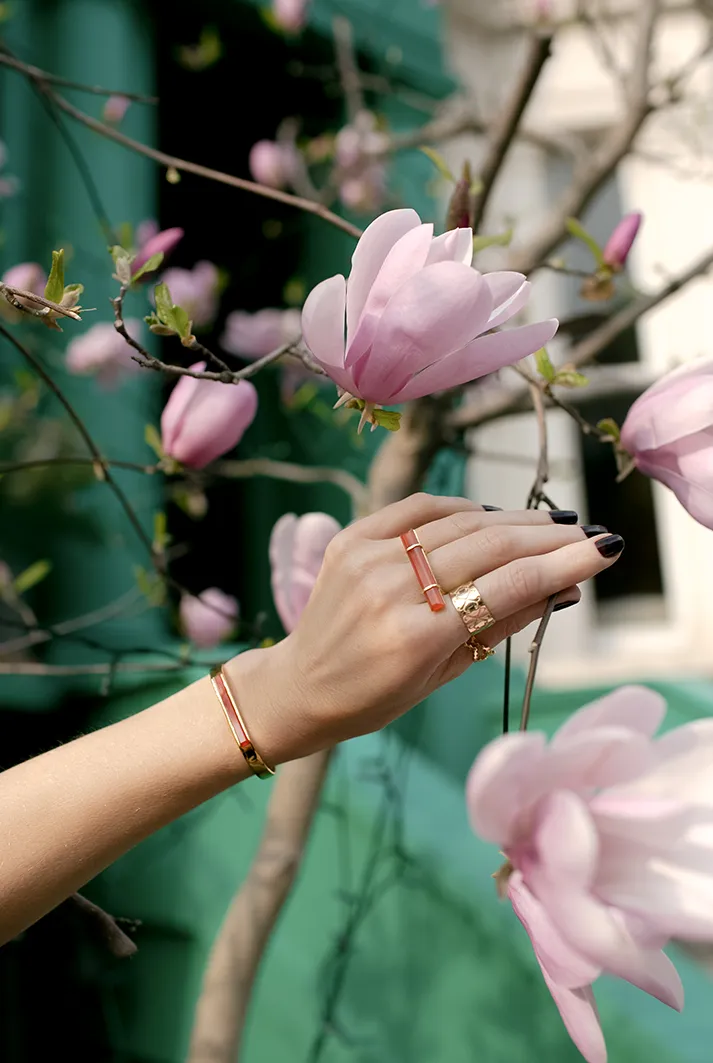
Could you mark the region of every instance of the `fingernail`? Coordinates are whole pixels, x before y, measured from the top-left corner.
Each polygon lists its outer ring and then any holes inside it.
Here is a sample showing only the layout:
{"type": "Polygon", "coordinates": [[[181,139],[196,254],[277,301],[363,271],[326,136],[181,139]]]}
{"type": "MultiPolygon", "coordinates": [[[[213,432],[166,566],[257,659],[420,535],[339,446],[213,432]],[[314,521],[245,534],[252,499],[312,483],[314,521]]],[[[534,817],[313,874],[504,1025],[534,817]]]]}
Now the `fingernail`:
{"type": "Polygon", "coordinates": [[[624,548],[625,544],[624,539],[619,535],[609,535],[595,543],[598,550],[604,558],[612,558],[620,554],[624,548]]]}
{"type": "Polygon", "coordinates": [[[578,523],[578,514],[574,511],[565,511],[555,510],[550,512],[550,514],[552,521],[558,524],[573,525],[578,523]]]}
{"type": "Polygon", "coordinates": [[[607,532],[608,530],[605,526],[597,525],[584,525],[580,528],[588,538],[590,538],[607,532]]]}
{"type": "Polygon", "coordinates": [[[485,511],[502,511],[502,507],[495,506],[489,505],[483,505],[482,508],[485,511]]]}
{"type": "Polygon", "coordinates": [[[578,600],[568,600],[559,603],[555,605],[553,612],[557,612],[578,604],[578,600]]]}

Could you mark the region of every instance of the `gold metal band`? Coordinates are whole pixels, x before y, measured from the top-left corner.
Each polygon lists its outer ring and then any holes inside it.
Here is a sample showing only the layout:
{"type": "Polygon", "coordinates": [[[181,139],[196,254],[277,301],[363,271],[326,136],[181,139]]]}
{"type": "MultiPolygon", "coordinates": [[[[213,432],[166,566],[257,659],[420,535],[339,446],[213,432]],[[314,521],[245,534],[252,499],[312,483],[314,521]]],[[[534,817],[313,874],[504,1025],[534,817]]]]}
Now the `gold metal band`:
{"type": "Polygon", "coordinates": [[[461,586],[450,594],[451,599],[463,622],[469,634],[474,635],[486,630],[495,624],[496,620],[483,600],[475,583],[471,582],[461,586]]]}

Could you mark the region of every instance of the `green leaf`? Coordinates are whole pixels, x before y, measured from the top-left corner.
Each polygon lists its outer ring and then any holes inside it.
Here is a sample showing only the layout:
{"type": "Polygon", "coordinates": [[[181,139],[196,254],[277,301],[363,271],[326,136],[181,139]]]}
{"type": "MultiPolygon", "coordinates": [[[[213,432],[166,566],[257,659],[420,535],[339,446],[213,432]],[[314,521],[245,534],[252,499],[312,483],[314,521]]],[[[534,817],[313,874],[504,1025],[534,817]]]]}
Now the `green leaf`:
{"type": "Polygon", "coordinates": [[[583,387],[589,384],[588,378],[584,375],[573,369],[564,368],[564,369],[557,371],[553,381],[553,385],[572,388],[583,387]]]}
{"type": "Polygon", "coordinates": [[[545,348],[541,348],[534,354],[537,369],[541,376],[549,383],[553,383],[555,379],[557,371],[551,361],[545,348]]]}
{"type": "Polygon", "coordinates": [[[501,234],[489,235],[477,235],[473,237],[473,250],[475,254],[489,247],[495,246],[506,247],[510,245],[514,234],[514,229],[511,228],[501,234]]]}
{"type": "Polygon", "coordinates": [[[163,605],[165,600],[165,586],[163,582],[156,574],[147,572],[142,566],[135,566],[134,572],[138,588],[147,600],[150,606],[155,607],[163,605]]]}
{"type": "Polygon", "coordinates": [[[601,432],[606,434],[611,440],[613,442],[618,444],[620,440],[620,429],[618,423],[612,418],[605,418],[597,422],[597,427],[601,432]]]}
{"type": "Polygon", "coordinates": [[[191,327],[192,323],[188,316],[187,312],[180,306],[174,306],[172,307],[176,330],[182,339],[187,339],[191,334],[191,327]]]}
{"type": "Polygon", "coordinates": [[[598,266],[603,265],[603,250],[595,239],[581,224],[576,218],[568,218],[566,224],[569,232],[574,238],[583,242],[590,250],[598,266]]]}
{"type": "Polygon", "coordinates": [[[146,424],[144,432],[144,439],[148,446],[152,449],[159,459],[164,457],[161,437],[158,431],[153,424],[146,424]]]}
{"type": "Polygon", "coordinates": [[[133,225],[129,222],[125,221],[118,226],[117,233],[119,238],[119,242],[122,248],[128,250],[133,247],[134,239],[133,225]]]}
{"type": "Polygon", "coordinates": [[[168,286],[164,283],[158,283],[154,289],[154,294],[157,317],[161,323],[176,331],[174,323],[173,308],[173,303],[168,286]]]}
{"type": "Polygon", "coordinates": [[[381,409],[376,409],[373,414],[375,423],[380,426],[391,432],[398,431],[400,427],[401,413],[396,411],[381,409]]]}
{"type": "Polygon", "coordinates": [[[44,295],[46,299],[59,304],[64,293],[65,284],[64,277],[64,252],[62,248],[61,250],[52,252],[52,264],[50,274],[44,290],[44,295]]]}
{"type": "Polygon", "coordinates": [[[456,180],[445,160],[439,152],[431,147],[422,145],[419,149],[422,152],[431,160],[442,177],[449,182],[455,184],[456,180]]]}
{"type": "Polygon", "coordinates": [[[52,566],[50,561],[46,560],[39,560],[32,564],[15,578],[13,585],[15,592],[19,595],[21,595],[45,579],[51,570],[52,566]]]}
{"type": "Polygon", "coordinates": [[[154,516],[154,529],[153,542],[154,550],[158,553],[163,553],[170,542],[171,538],[167,529],[167,520],[165,512],[159,510],[154,516]]]}
{"type": "Polygon", "coordinates": [[[164,258],[164,252],[159,252],[152,256],[132,275],[130,273],[130,279],[132,283],[134,283],[145,274],[154,271],[159,268],[164,258]]]}

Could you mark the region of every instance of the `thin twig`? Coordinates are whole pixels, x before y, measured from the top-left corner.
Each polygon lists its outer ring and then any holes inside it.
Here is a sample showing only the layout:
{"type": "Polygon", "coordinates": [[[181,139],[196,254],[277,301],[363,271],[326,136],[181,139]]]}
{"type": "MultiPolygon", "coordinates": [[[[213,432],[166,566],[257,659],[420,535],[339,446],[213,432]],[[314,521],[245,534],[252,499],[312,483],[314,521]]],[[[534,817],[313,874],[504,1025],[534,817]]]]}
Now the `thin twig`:
{"type": "Polygon", "coordinates": [[[532,698],[540,652],[546,631],[554,610],[557,595],[553,595],[548,601],[547,606],[529,650],[530,656],[530,662],[523,699],[520,724],[520,730],[525,731],[528,725],[532,698]]]}
{"type": "Polygon", "coordinates": [[[527,59],[509,100],[503,109],[501,117],[493,131],[485,160],[480,170],[481,189],[475,196],[473,215],[473,230],[479,232],[494,186],[508,151],[514,140],[523,115],[544,67],[551,53],[552,35],[537,34],[531,38],[527,59]]]}
{"type": "Polygon", "coordinates": [[[96,477],[106,482],[119,502],[138,537],[151,557],[153,565],[160,574],[164,573],[165,566],[162,559],[154,550],[151,540],[143,528],[132,506],[123,490],[111,473],[109,466],[89,432],[81,417],[40,361],[31,351],[18,341],[4,325],[0,324],[0,334],[6,338],[32,367],[34,371],[52,392],[62,405],[84,441],[93,459],[93,465],[96,477]]]}
{"type": "MultiPolygon", "coordinates": [[[[572,347],[568,353],[567,362],[577,369],[588,363],[609,346],[619,335],[635,325],[642,316],[672,296],[692,281],[708,272],[713,266],[713,250],[709,250],[686,271],[671,280],[658,292],[637,297],[621,310],[607,319],[584,339],[572,347]]],[[[451,426],[461,430],[483,424],[505,415],[525,409],[528,392],[527,386],[516,388],[507,388],[489,391],[451,412],[449,420],[451,426]]]]}
{"type": "Polygon", "coordinates": [[[546,417],[542,391],[537,382],[533,381],[530,388],[533,405],[535,411],[538,433],[538,458],[536,475],[527,500],[527,508],[538,508],[543,496],[544,487],[549,479],[548,439],[546,417]]]}
{"type": "Polygon", "coordinates": [[[110,675],[114,672],[139,673],[162,673],[179,672],[185,669],[187,665],[186,661],[180,660],[171,663],[155,664],[132,661],[111,662],[96,664],[62,665],[31,661],[11,662],[0,662],[0,675],[71,677],[82,676],[103,676],[110,675]]]}
{"type": "Polygon", "coordinates": [[[155,149],[86,114],[52,89],[43,77],[44,73],[4,53],[0,53],[0,63],[17,71],[36,82],[59,108],[86,127],[136,153],[149,158],[160,165],[181,172],[189,173],[280,202],[319,217],[357,239],[361,236],[362,230],[330,210],[321,203],[313,201],[239,177],[225,173],[155,149]]]}
{"type": "MultiPolygon", "coordinates": [[[[55,458],[34,459],[26,461],[6,462],[0,462],[0,476],[30,470],[55,466],[75,466],[94,467],[96,459],[73,457],[53,457],[55,458]]],[[[147,465],[110,459],[104,459],[106,465],[110,467],[133,471],[149,475],[153,474],[159,470],[159,465],[147,465]]]]}
{"type": "Polygon", "coordinates": [[[352,26],[348,19],[338,14],[332,21],[332,25],[337,63],[342,90],[344,94],[349,122],[354,122],[358,114],[365,109],[359,68],[355,57],[352,26]]]}
{"type": "Polygon", "coordinates": [[[44,317],[48,315],[40,311],[35,311],[22,305],[18,300],[22,299],[37,304],[46,310],[50,310],[59,315],[81,322],[81,315],[72,309],[64,307],[36,293],[10,286],[0,280],[0,292],[11,305],[22,312],[29,313],[39,317],[44,317]]]}
{"type": "Polygon", "coordinates": [[[221,461],[210,467],[210,471],[227,478],[245,478],[259,476],[299,483],[330,483],[340,488],[350,496],[355,514],[364,514],[368,499],[368,490],[366,484],[344,469],[334,467],[308,466],[265,458],[251,458],[253,459],[221,461]]]}
{"type": "MultiPolygon", "coordinates": [[[[116,600],[82,615],[51,625],[40,626],[35,623],[28,625],[31,630],[23,636],[0,642],[0,656],[6,656],[12,653],[17,653],[36,645],[49,641],[55,637],[62,638],[81,631],[89,627],[94,627],[120,615],[142,598],[142,592],[135,586],[116,600]]],[[[4,620],[2,626],[7,626],[4,620]]]]}
{"type": "Polygon", "coordinates": [[[509,264],[510,268],[528,274],[544,263],[567,235],[567,218],[579,216],[606,182],[622,159],[627,155],[637,134],[654,108],[649,98],[649,72],[654,30],[661,6],[660,0],[639,0],[636,49],[632,64],[628,87],[628,107],[623,119],[605,137],[599,149],[586,156],[560,200],[545,217],[531,241],[513,255],[509,264]]]}
{"type": "Polygon", "coordinates": [[[9,67],[38,82],[74,89],[92,94],[104,96],[120,96],[135,102],[155,105],[159,103],[158,97],[121,90],[109,89],[99,86],[78,82],[53,74],[31,65],[20,61],[15,58],[4,47],[0,55],[0,62],[9,67]]]}

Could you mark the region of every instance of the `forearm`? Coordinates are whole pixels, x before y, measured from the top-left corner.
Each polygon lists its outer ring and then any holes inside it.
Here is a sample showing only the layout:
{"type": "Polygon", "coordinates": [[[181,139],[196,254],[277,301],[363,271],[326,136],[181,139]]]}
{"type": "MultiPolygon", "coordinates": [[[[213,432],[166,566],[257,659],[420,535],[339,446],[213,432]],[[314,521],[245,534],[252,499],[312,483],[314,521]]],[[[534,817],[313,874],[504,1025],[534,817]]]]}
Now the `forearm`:
{"type": "MultiPolygon", "coordinates": [[[[9,769],[0,776],[0,942],[4,942],[41,917],[136,843],[207,799],[245,778],[250,773],[229,729],[207,677],[145,711],[9,769]]],[[[257,724],[255,740],[265,734],[264,720],[257,724]]],[[[251,703],[260,704],[259,691],[252,689],[251,703]]]]}

